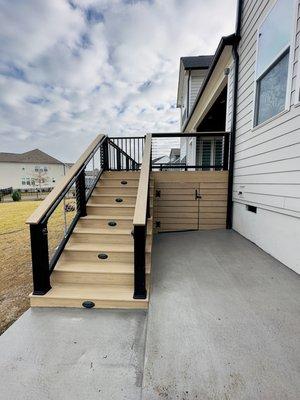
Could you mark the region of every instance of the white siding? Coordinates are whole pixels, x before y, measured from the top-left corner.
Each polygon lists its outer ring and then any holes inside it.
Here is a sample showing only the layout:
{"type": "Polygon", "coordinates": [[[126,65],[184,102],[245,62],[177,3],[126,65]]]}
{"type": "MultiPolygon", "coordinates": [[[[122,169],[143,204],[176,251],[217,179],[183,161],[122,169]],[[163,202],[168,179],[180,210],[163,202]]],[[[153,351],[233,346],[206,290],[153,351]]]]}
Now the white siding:
{"type": "Polygon", "coordinates": [[[294,35],[295,45],[291,47],[291,85],[289,89],[290,108],[271,120],[253,129],[253,119],[257,31],[263,19],[274,4],[274,0],[248,0],[243,7],[241,41],[239,47],[240,60],[238,90],[237,123],[233,198],[236,203],[234,210],[238,210],[239,219],[234,214],[234,228],[244,235],[252,240],[294,269],[299,268],[299,261],[295,253],[283,258],[276,246],[267,246],[262,237],[263,233],[270,240],[277,241],[276,233],[280,234],[281,245],[295,250],[296,246],[285,243],[288,239],[296,242],[297,237],[284,230],[292,227],[294,235],[300,232],[300,118],[300,107],[295,107],[295,91],[297,75],[300,27],[299,18],[299,11],[297,11],[297,28],[294,35]],[[273,231],[271,235],[268,231],[273,225],[272,221],[280,221],[276,214],[280,214],[281,229],[273,231]],[[249,204],[257,206],[262,211],[255,214],[248,212],[243,204],[249,204]],[[290,221],[285,224],[281,222],[284,218],[290,221]],[[255,218],[255,224],[251,223],[251,218],[255,218]],[[296,233],[295,226],[299,227],[296,233]],[[295,223],[290,222],[291,218],[295,223]]]}
{"type": "Polygon", "coordinates": [[[196,71],[191,71],[190,84],[190,101],[189,112],[191,112],[201,86],[207,73],[207,70],[203,71],[194,70],[196,71]]]}
{"type": "Polygon", "coordinates": [[[0,162],[0,188],[12,187],[15,189],[34,189],[34,186],[30,186],[26,184],[22,186],[22,178],[38,178],[37,173],[35,173],[35,166],[38,165],[42,167],[47,167],[47,172],[42,176],[47,181],[41,187],[54,187],[57,182],[64,176],[64,168],[65,168],[63,164],[46,164],[16,163],[12,163],[0,162]]]}

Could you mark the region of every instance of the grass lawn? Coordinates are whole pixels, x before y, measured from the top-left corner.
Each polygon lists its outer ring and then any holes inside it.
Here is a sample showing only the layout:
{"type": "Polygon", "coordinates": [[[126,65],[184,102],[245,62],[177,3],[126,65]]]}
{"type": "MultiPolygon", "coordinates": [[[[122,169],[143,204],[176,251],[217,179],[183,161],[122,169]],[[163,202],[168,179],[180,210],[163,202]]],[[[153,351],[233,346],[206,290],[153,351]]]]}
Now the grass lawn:
{"type": "MultiPolygon", "coordinates": [[[[40,203],[39,201],[26,201],[22,202],[0,203],[0,308],[0,334],[4,332],[23,312],[29,308],[29,301],[28,296],[32,290],[31,261],[29,227],[25,225],[25,221],[40,203]]],[[[63,218],[62,207],[58,207],[57,211],[53,214],[48,223],[50,249],[48,253],[52,253],[60,237],[63,236],[63,218]]],[[[72,218],[74,213],[72,212],[67,214],[68,223],[72,218]]]]}

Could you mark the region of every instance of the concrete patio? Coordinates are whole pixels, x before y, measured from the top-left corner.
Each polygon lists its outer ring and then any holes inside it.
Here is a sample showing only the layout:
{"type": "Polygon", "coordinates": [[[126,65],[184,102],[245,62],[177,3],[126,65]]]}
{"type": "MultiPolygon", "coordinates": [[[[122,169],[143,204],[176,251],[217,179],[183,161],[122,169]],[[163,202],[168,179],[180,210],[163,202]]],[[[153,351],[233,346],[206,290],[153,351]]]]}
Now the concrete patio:
{"type": "Polygon", "coordinates": [[[298,275],[281,264],[234,231],[211,231],[164,234],[156,236],[153,251],[152,294],[148,313],[141,311],[80,310],[72,309],[45,309],[29,310],[0,337],[0,370],[1,400],[74,399],[142,399],[257,400],[281,399],[295,400],[300,398],[300,280],[298,275]]]}

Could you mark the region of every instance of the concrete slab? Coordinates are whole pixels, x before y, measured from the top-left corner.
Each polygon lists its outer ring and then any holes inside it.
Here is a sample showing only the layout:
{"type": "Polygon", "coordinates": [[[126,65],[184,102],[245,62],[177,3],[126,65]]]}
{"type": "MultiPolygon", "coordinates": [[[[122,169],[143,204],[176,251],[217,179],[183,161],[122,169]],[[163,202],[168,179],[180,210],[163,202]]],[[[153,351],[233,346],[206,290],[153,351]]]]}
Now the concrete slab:
{"type": "Polygon", "coordinates": [[[34,309],[28,311],[0,337],[0,400],[75,400],[116,399],[140,399],[144,354],[146,311],[124,311],[64,309],[34,309]]]}
{"type": "Polygon", "coordinates": [[[248,400],[300,400],[300,277],[247,240],[232,231],[206,231],[185,233],[161,234],[155,238],[153,253],[152,288],[148,322],[142,399],[147,400],[151,399],[248,400]]]}

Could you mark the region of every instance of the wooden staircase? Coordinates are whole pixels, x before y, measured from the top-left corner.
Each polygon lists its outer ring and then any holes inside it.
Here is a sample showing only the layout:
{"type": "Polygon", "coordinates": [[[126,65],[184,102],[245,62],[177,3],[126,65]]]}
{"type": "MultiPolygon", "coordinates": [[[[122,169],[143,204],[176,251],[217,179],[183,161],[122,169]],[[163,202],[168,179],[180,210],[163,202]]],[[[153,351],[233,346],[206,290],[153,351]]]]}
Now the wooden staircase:
{"type": "MultiPolygon", "coordinates": [[[[141,300],[133,298],[134,281],[134,243],[132,233],[135,208],[140,172],[136,171],[105,171],[101,176],[86,206],[87,216],[80,218],[51,275],[51,289],[44,295],[31,295],[30,300],[32,307],[80,307],[93,303],[95,308],[140,308],[144,309],[148,307],[151,263],[152,233],[152,218],[148,219],[146,242],[146,262],[147,298],[141,300]]],[[[152,202],[153,188],[150,180],[150,205],[152,202]]]]}

